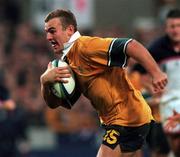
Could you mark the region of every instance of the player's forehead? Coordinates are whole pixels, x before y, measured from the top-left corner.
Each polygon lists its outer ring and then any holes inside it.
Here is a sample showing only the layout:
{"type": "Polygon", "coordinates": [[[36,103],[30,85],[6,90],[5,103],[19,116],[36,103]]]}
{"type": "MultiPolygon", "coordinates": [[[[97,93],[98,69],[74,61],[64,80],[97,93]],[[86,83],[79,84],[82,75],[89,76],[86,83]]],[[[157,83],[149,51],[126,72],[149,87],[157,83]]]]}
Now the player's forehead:
{"type": "Polygon", "coordinates": [[[180,18],[171,18],[167,19],[166,23],[169,24],[180,24],[180,18]]]}
{"type": "Polygon", "coordinates": [[[44,25],[45,31],[46,31],[51,28],[57,29],[56,28],[60,27],[61,23],[60,19],[58,18],[54,18],[52,19],[51,19],[47,22],[45,22],[45,27],[44,25]]]}

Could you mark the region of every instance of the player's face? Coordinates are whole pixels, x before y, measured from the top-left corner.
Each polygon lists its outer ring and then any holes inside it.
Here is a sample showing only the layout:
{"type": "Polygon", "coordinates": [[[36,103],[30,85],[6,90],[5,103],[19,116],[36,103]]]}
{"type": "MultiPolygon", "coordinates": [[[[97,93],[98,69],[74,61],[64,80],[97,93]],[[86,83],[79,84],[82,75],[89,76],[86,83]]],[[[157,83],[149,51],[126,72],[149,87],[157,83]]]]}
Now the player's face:
{"type": "Polygon", "coordinates": [[[180,18],[170,18],[166,20],[166,31],[170,38],[175,42],[180,42],[180,18]]]}
{"type": "Polygon", "coordinates": [[[58,54],[62,53],[62,51],[64,48],[63,44],[67,42],[68,42],[69,38],[70,40],[70,35],[68,29],[64,29],[62,26],[61,22],[59,18],[54,18],[50,20],[46,23],[45,24],[46,39],[48,40],[52,47],[55,53],[58,54]]]}

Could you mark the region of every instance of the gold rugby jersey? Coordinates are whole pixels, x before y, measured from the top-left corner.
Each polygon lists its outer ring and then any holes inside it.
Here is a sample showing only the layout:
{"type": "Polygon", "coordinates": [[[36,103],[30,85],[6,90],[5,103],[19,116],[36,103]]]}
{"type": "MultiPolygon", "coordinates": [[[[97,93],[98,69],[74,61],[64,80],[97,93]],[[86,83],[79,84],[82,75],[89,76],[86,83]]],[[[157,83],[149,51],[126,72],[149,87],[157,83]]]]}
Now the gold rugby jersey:
{"type": "Polygon", "coordinates": [[[152,120],[151,110],[143,98],[140,92],[134,88],[130,81],[127,77],[126,71],[124,67],[126,64],[127,59],[126,50],[127,44],[133,39],[121,38],[102,38],[96,37],[80,36],[74,43],[70,50],[66,56],[70,66],[73,70],[76,76],[78,85],[85,96],[90,99],[92,104],[97,111],[101,122],[106,125],[110,125],[135,126],[139,126],[148,123],[152,120]]]}

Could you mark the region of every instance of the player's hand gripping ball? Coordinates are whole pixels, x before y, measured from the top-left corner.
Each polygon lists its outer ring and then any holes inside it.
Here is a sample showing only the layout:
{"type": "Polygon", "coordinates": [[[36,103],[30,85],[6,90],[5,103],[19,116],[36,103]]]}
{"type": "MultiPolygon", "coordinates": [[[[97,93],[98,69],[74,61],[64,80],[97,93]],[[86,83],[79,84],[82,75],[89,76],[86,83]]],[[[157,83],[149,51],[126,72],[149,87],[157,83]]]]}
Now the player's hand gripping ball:
{"type": "Polygon", "coordinates": [[[52,92],[56,97],[61,99],[62,101],[63,99],[63,104],[60,106],[67,108],[67,109],[71,109],[72,107],[79,98],[81,94],[80,90],[79,89],[78,87],[77,89],[77,85],[75,81],[75,76],[69,65],[64,61],[60,60],[54,60],[53,59],[52,64],[54,67],[59,67],[68,66],[71,73],[71,77],[67,78],[64,79],[68,80],[68,83],[64,83],[58,82],[54,83],[51,88],[52,92]]]}
{"type": "MultiPolygon", "coordinates": [[[[53,94],[59,98],[63,99],[67,99],[71,98],[74,92],[75,88],[75,82],[74,75],[71,69],[70,70],[70,66],[69,69],[71,73],[71,77],[65,79],[68,80],[68,83],[65,83],[57,82],[53,84],[52,89],[53,94]]],[[[68,66],[68,65],[65,61],[59,60],[54,60],[53,59],[52,64],[54,67],[59,67],[68,66]]]]}

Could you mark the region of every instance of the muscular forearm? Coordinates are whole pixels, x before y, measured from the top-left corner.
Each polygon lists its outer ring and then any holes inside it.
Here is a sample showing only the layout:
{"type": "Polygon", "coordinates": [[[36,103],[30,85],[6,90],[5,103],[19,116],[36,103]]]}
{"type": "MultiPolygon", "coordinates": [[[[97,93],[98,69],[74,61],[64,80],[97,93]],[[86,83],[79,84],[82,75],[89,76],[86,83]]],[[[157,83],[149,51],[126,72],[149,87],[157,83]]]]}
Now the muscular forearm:
{"type": "Polygon", "coordinates": [[[138,63],[142,65],[151,76],[153,76],[157,75],[155,74],[160,72],[160,70],[157,64],[148,51],[144,46],[135,40],[132,40],[127,46],[127,52],[126,50],[127,55],[131,57],[137,61],[138,63]]]}
{"type": "Polygon", "coordinates": [[[126,51],[127,55],[128,55],[133,58],[146,69],[147,72],[151,75],[152,79],[153,91],[157,93],[160,92],[165,89],[165,87],[168,81],[167,79],[167,75],[161,71],[159,67],[146,48],[138,42],[134,40],[127,45],[127,49],[126,51]]]}

